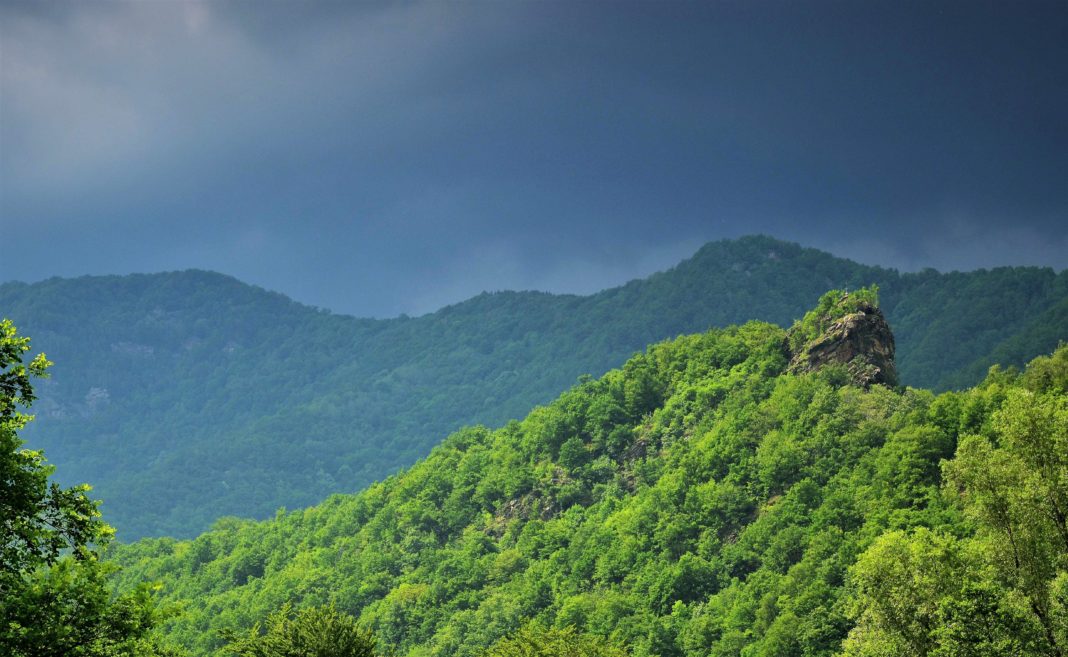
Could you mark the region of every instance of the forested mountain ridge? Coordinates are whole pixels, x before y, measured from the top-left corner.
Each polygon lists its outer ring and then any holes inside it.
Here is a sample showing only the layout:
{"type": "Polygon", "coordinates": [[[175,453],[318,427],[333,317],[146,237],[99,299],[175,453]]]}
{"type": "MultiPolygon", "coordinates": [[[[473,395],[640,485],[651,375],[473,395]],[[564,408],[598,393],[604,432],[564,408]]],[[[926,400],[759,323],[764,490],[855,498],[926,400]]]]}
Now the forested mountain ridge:
{"type": "Polygon", "coordinates": [[[184,604],[185,612],[166,627],[168,636],[200,655],[214,654],[223,642],[220,631],[246,628],[287,603],[305,606],[336,603],[401,655],[474,657],[531,621],[543,626],[569,627],[626,648],[633,657],[950,655],[1052,657],[1068,645],[1068,423],[1068,346],[1034,361],[1022,375],[996,369],[975,389],[941,394],[874,383],[872,364],[891,370],[893,347],[867,290],[852,296],[833,292],[789,332],[757,321],[658,344],[597,380],[585,380],[552,403],[495,431],[476,426],[456,432],[412,468],[354,495],[336,495],[317,506],[259,522],[225,518],[196,540],[148,539],[116,549],[112,556],[123,568],[118,588],[147,579],[161,581],[166,601],[184,604]]]}
{"type": "Polygon", "coordinates": [[[221,275],[198,271],[117,277],[91,277],[0,285],[0,309],[57,362],[52,379],[40,387],[36,422],[26,438],[46,451],[66,482],[93,481],[105,514],[125,538],[157,534],[192,535],[220,514],[265,517],[279,507],[309,505],[334,492],[355,490],[426,454],[439,437],[465,424],[498,425],[553,397],[584,373],[599,375],[656,340],[758,318],[784,326],[801,315],[827,288],[879,284],[883,307],[898,339],[898,371],[904,384],[940,388],[967,386],[979,380],[993,361],[1020,364],[1068,337],[1068,273],[1036,268],[1009,268],[972,272],[899,274],[764,237],[711,243],[671,270],[587,297],[516,291],[485,294],[421,317],[372,320],[330,314],[221,275]]]}

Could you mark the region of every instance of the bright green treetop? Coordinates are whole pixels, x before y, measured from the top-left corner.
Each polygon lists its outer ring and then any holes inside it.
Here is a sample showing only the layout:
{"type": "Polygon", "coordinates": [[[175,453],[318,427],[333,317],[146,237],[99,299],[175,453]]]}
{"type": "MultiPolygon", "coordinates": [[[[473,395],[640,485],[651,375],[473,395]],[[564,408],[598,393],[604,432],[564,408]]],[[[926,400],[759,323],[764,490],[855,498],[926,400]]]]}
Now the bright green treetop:
{"type": "Polygon", "coordinates": [[[861,288],[852,292],[838,289],[831,290],[821,296],[815,308],[805,313],[802,319],[796,321],[788,332],[792,352],[797,352],[807,343],[823,334],[835,321],[847,315],[858,312],[868,307],[879,307],[878,286],[874,284],[868,287],[861,288]]]}
{"type": "Polygon", "coordinates": [[[526,625],[513,634],[503,638],[496,643],[485,653],[484,657],[628,657],[627,651],[611,642],[601,638],[579,632],[575,627],[557,628],[545,627],[532,623],[526,625]]]}
{"type": "Polygon", "coordinates": [[[376,638],[370,631],[360,628],[353,617],[337,610],[334,606],[310,607],[296,612],[287,604],[267,618],[266,626],[262,628],[258,623],[246,633],[224,632],[224,636],[229,642],[226,651],[239,657],[377,657],[376,638]]]}

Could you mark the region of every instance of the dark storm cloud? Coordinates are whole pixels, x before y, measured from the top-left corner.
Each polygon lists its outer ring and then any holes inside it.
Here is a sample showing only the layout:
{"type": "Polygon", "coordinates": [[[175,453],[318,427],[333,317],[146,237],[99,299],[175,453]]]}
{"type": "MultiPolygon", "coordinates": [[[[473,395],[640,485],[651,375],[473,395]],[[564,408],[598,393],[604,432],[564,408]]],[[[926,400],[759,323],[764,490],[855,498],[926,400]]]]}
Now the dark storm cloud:
{"type": "Polygon", "coordinates": [[[365,315],[426,311],[486,289],[531,288],[587,292],[671,265],[707,240],[762,231],[864,260],[906,268],[967,268],[1013,262],[1068,266],[1068,12],[1057,4],[747,3],[319,3],[315,2],[10,3],[0,8],[0,200],[3,226],[3,279],[200,267],[224,271],[318,305],[365,315]]]}

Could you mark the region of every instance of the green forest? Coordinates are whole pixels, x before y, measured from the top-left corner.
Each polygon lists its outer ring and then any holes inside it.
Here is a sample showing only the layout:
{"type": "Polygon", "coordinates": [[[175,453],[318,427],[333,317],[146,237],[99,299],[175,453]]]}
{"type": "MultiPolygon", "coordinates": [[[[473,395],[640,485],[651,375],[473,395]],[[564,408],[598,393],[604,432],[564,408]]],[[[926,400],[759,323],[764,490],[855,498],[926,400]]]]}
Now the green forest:
{"type": "Polygon", "coordinates": [[[75,278],[0,285],[0,310],[56,362],[52,378],[38,383],[37,421],[23,431],[28,443],[62,465],[56,477],[66,485],[92,481],[104,515],[123,540],[166,535],[190,539],[223,514],[267,519],[280,507],[301,508],[337,492],[355,492],[426,456],[442,437],[466,425],[498,427],[559,395],[584,375],[600,376],[654,342],[756,319],[786,328],[830,289],[879,284],[881,303],[897,338],[897,371],[903,384],[939,391],[958,390],[980,383],[993,363],[1019,366],[1055,348],[1068,327],[1068,272],[1029,267],[944,273],[928,270],[912,274],[868,266],[765,236],[710,243],[670,270],[589,296],[518,292],[489,293],[417,318],[359,319],[312,308],[219,274],[191,271],[165,274],[75,278]]]}
{"type": "MultiPolygon", "coordinates": [[[[74,555],[40,549],[35,560],[5,558],[5,587],[23,592],[0,605],[10,655],[31,655],[34,637],[10,631],[46,580],[60,601],[72,584],[55,573],[87,564],[113,572],[93,579],[102,635],[117,639],[92,655],[362,655],[518,657],[522,655],[653,656],[1064,656],[1068,640],[1068,345],[1036,358],[1023,369],[995,367],[974,387],[940,393],[893,383],[893,346],[874,287],[851,293],[829,291],[789,328],[755,321],[660,342],[598,378],[586,377],[554,401],[496,429],[473,425],[453,433],[417,464],[355,494],[333,495],[318,505],[262,521],[222,518],[196,539],[152,538],[125,545],[106,542],[106,529],[89,507],[73,515],[91,529],[64,535],[74,555]]],[[[3,433],[6,459],[26,418],[12,409],[34,400],[26,382],[47,364],[42,356],[28,367],[5,360],[3,433]]]]}
{"type": "Polygon", "coordinates": [[[0,657],[1068,657],[1068,0],[966,2],[671,0],[0,0],[0,657]]]}

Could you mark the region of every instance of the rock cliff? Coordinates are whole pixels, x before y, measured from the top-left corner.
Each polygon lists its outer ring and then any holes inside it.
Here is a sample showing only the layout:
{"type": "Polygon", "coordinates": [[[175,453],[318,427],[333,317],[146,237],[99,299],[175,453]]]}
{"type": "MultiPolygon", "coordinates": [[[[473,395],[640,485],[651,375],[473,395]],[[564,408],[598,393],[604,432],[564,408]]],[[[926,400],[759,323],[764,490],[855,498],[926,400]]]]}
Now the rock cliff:
{"type": "MultiPolygon", "coordinates": [[[[826,328],[816,337],[808,341],[799,349],[790,350],[790,339],[786,343],[786,348],[790,354],[789,372],[813,371],[827,364],[844,364],[855,384],[867,387],[874,383],[893,386],[899,383],[894,362],[895,346],[894,337],[880,308],[867,303],[859,303],[841,316],[826,318],[826,328]]],[[[840,302],[835,308],[841,308],[844,304],[840,302]]]]}

